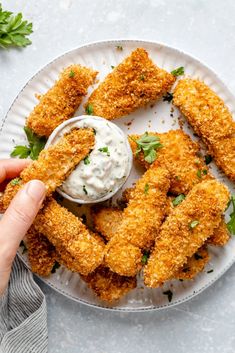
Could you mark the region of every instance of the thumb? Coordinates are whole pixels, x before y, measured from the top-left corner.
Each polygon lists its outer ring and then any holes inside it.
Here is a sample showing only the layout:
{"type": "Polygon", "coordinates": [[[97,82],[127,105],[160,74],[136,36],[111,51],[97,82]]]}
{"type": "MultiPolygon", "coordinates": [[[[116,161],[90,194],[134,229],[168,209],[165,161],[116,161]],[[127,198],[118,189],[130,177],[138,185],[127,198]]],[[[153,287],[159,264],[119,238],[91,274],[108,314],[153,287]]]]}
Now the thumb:
{"type": "Polygon", "coordinates": [[[45,196],[45,185],[41,181],[37,180],[32,180],[25,185],[16,195],[0,221],[0,272],[5,269],[10,268],[20,243],[23,238],[33,222],[35,217],[40,209],[42,203],[45,196]]]}

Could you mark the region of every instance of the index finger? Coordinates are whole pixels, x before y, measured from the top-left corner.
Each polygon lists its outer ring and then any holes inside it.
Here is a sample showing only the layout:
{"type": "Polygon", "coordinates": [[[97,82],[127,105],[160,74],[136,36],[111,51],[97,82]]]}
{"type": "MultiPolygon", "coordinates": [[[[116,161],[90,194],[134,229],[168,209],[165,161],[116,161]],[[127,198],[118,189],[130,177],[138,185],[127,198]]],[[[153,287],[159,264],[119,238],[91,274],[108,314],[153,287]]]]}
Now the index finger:
{"type": "Polygon", "coordinates": [[[30,160],[16,159],[3,159],[5,160],[0,160],[0,183],[1,183],[6,179],[11,179],[19,175],[19,174],[23,169],[29,165],[31,161],[30,160]]]}

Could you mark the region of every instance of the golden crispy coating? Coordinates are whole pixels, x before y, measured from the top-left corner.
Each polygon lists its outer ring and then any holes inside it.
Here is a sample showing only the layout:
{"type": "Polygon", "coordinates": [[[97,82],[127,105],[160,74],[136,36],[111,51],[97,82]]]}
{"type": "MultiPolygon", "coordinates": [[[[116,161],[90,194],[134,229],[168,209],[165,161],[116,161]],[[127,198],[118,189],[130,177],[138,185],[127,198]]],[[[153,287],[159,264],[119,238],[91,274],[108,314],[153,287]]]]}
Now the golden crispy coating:
{"type": "Polygon", "coordinates": [[[36,160],[22,171],[20,175],[20,180],[17,180],[17,183],[13,181],[10,182],[5,190],[3,199],[4,207],[7,208],[10,202],[21,186],[31,180],[36,179],[41,180],[45,185],[47,189],[47,196],[51,194],[56,188],[62,184],[62,183],[80,161],[84,159],[88,155],[94,144],[94,140],[95,140],[93,131],[89,129],[74,129],[57,141],[57,143],[42,151],[41,152],[37,160],[36,160]]]}
{"type": "Polygon", "coordinates": [[[91,95],[88,100],[87,107],[89,103],[93,108],[93,114],[111,120],[129,114],[137,109],[157,100],[169,90],[175,81],[175,77],[171,74],[162,69],[158,68],[149,57],[147,52],[142,48],[137,48],[122,62],[112,71],[91,95]]]}
{"type": "Polygon", "coordinates": [[[230,238],[230,234],[229,232],[226,224],[223,217],[222,217],[221,221],[219,225],[214,231],[212,235],[208,240],[207,243],[211,245],[218,246],[224,246],[228,242],[230,238]]]}
{"type": "Polygon", "coordinates": [[[208,252],[207,248],[204,244],[192,257],[188,258],[186,263],[184,264],[183,268],[180,269],[174,274],[172,279],[190,280],[196,277],[196,275],[203,271],[203,270],[205,266],[208,262],[210,258],[208,252]]]}
{"type": "Polygon", "coordinates": [[[197,134],[202,138],[208,148],[210,154],[213,156],[216,163],[224,172],[227,176],[233,180],[235,180],[235,125],[232,116],[222,99],[221,99],[204,83],[200,81],[188,78],[179,81],[174,92],[174,103],[186,117],[189,122],[192,126],[197,134]]]}
{"type": "Polygon", "coordinates": [[[213,232],[219,225],[221,221],[221,214],[225,209],[229,200],[229,191],[224,185],[214,180],[200,182],[191,190],[184,201],[173,210],[163,224],[153,251],[145,268],[144,275],[145,284],[150,287],[157,287],[167,280],[173,277],[176,272],[187,262],[187,258],[192,257],[193,255],[213,233],[213,232]]]}
{"type": "Polygon", "coordinates": [[[54,246],[50,243],[46,237],[38,232],[33,225],[32,225],[26,235],[27,239],[28,257],[31,267],[31,271],[41,276],[48,276],[50,275],[56,260],[56,252],[54,246]]]}
{"type": "MultiPolygon", "coordinates": [[[[159,133],[150,132],[149,135],[158,136],[163,147],[157,150],[157,159],[155,163],[167,169],[170,174],[170,192],[176,195],[183,193],[186,194],[191,190],[193,186],[203,180],[211,178],[209,174],[208,169],[203,160],[199,155],[199,145],[195,142],[185,133],[181,130],[171,130],[167,132],[159,134],[159,133]]],[[[144,157],[142,152],[136,155],[137,144],[133,141],[140,138],[140,135],[130,135],[129,141],[136,161],[146,168],[149,168],[150,164],[144,160],[144,157]]]]}
{"type": "Polygon", "coordinates": [[[42,151],[39,156],[38,159],[31,164],[21,172],[20,176],[24,183],[25,183],[33,179],[37,179],[43,181],[47,189],[47,195],[50,195],[56,188],[62,184],[62,183],[75,167],[77,164],[87,156],[94,145],[95,140],[94,133],[91,129],[79,129],[75,128],[65,135],[55,144],[50,146],[42,151]]]}
{"type": "Polygon", "coordinates": [[[115,235],[122,219],[122,212],[119,208],[115,208],[102,207],[92,212],[93,216],[93,223],[95,230],[99,233],[108,241],[115,235]]]}
{"type": "Polygon", "coordinates": [[[104,244],[100,237],[91,234],[83,223],[74,215],[66,209],[58,204],[55,200],[50,199],[44,207],[39,213],[34,223],[35,229],[47,237],[50,242],[54,245],[58,254],[64,262],[70,264],[69,269],[80,273],[86,275],[94,270],[102,263],[104,254],[104,244]]]}
{"type": "Polygon", "coordinates": [[[101,300],[112,302],[120,299],[130,291],[136,287],[136,277],[121,276],[113,272],[108,268],[101,265],[93,272],[87,276],[81,276],[82,278],[101,300]]]}
{"type": "Polygon", "coordinates": [[[3,195],[4,195],[1,191],[0,194],[0,214],[3,213],[4,213],[5,209],[3,199],[3,195]]]}
{"type": "Polygon", "coordinates": [[[83,97],[87,94],[87,90],[90,85],[94,83],[97,73],[91,69],[77,65],[71,65],[64,70],[60,75],[59,79],[49,91],[41,97],[39,102],[26,120],[26,125],[32,129],[37,135],[48,137],[56,127],[66,120],[72,117],[81,103],[83,97]]]}
{"type": "Polygon", "coordinates": [[[134,187],[129,187],[131,188],[127,188],[123,191],[122,196],[122,201],[124,204],[128,204],[128,203],[132,196],[132,193],[134,189],[134,187]]]}
{"type": "Polygon", "coordinates": [[[132,197],[123,212],[123,217],[117,232],[106,246],[107,250],[106,253],[105,262],[113,272],[126,276],[134,276],[141,267],[142,250],[150,249],[154,242],[157,232],[159,229],[165,213],[166,196],[169,186],[169,175],[167,171],[161,168],[150,168],[137,182],[135,187],[132,193],[132,197]]]}

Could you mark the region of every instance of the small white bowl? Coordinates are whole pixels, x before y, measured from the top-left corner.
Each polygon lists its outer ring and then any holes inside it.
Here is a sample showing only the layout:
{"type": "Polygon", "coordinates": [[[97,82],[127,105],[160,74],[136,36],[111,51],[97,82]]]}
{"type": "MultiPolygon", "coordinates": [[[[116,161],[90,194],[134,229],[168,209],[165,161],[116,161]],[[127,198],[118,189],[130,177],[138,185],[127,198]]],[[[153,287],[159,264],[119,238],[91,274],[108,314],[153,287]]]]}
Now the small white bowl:
{"type": "MultiPolygon", "coordinates": [[[[106,194],[101,198],[93,200],[86,200],[75,198],[69,195],[63,190],[61,188],[57,188],[57,192],[65,198],[73,202],[81,204],[92,204],[102,202],[107,200],[113,197],[120,189],[129,177],[131,170],[133,162],[133,157],[131,148],[127,137],[121,129],[116,125],[108,120],[109,126],[110,126],[123,136],[126,145],[126,149],[128,154],[128,170],[125,177],[119,185],[110,192],[106,194]]],[[[79,121],[88,119],[101,120],[107,123],[106,119],[97,116],[85,115],[75,117],[67,120],[58,126],[52,133],[49,137],[47,142],[45,148],[47,148],[55,143],[58,138],[63,135],[63,129],[64,133],[69,131],[72,127],[73,128],[75,123],[79,121]],[[71,125],[71,128],[68,126],[71,125]]]]}

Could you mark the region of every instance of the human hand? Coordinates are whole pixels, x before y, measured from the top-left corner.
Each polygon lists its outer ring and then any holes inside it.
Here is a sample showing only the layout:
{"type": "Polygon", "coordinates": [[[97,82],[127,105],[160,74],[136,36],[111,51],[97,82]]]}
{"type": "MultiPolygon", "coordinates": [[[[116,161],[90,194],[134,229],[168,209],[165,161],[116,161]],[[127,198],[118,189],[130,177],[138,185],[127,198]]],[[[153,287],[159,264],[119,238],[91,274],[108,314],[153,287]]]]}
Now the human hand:
{"type": "MultiPolygon", "coordinates": [[[[40,180],[32,180],[25,185],[16,195],[0,221],[0,295],[2,295],[6,288],[10,277],[11,267],[20,243],[33,222],[35,217],[36,216],[45,197],[45,186],[40,180]]],[[[11,179],[19,175],[19,174],[30,162],[26,160],[0,160],[0,186],[6,179],[11,179]]]]}

